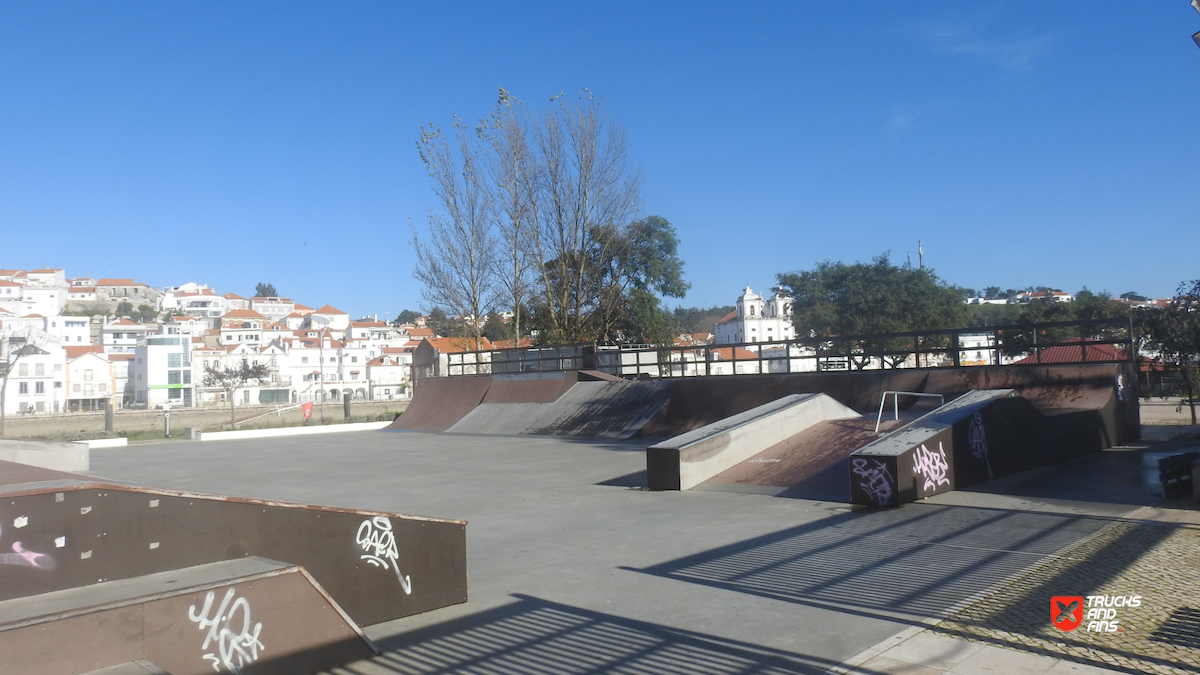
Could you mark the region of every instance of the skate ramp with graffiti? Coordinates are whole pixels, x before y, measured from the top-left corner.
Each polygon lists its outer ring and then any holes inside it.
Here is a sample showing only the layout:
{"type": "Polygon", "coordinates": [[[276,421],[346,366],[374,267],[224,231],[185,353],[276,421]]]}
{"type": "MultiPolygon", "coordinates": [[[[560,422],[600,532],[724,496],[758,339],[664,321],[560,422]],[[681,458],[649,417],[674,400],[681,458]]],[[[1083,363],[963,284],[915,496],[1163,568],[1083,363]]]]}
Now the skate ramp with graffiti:
{"type": "Polygon", "coordinates": [[[688,490],[768,449],[787,443],[815,425],[832,421],[858,418],[860,414],[823,394],[793,394],[695,430],[647,447],[647,479],[650,490],[688,490]]]}
{"type": "MultiPolygon", "coordinates": [[[[97,646],[79,652],[89,667],[72,670],[74,661],[50,659],[28,673],[84,672],[146,658],[172,673],[211,671],[205,653],[225,663],[212,635],[222,635],[221,650],[235,642],[251,652],[257,638],[266,647],[267,661],[238,652],[245,663],[257,662],[245,672],[299,672],[289,654],[332,666],[359,658],[369,646],[357,628],[466,601],[465,522],[416,516],[182,492],[106,482],[87,476],[0,462],[0,551],[0,653],[36,662],[53,643],[30,635],[71,636],[78,644],[97,646]],[[103,631],[122,626],[117,637],[143,633],[167,640],[163,649],[174,652],[175,639],[194,646],[194,659],[170,668],[156,657],[134,655],[125,647],[104,650],[98,646],[126,644],[103,631]],[[229,626],[216,627],[205,603],[226,603],[218,613],[228,617],[233,606],[241,609],[231,644],[229,626]],[[239,632],[244,618],[246,625],[262,623],[261,635],[239,632]],[[150,620],[162,607],[164,625],[150,620]],[[306,624],[303,608],[310,608],[313,623],[306,624]]],[[[130,638],[127,646],[145,642],[130,638]]]]}
{"type": "Polygon", "coordinates": [[[852,501],[863,505],[893,506],[1091,453],[1113,446],[1118,435],[1111,428],[1120,394],[1110,389],[1108,398],[1094,391],[1060,398],[1074,404],[1042,409],[1013,389],[971,391],[852,453],[848,473],[852,501]]]}

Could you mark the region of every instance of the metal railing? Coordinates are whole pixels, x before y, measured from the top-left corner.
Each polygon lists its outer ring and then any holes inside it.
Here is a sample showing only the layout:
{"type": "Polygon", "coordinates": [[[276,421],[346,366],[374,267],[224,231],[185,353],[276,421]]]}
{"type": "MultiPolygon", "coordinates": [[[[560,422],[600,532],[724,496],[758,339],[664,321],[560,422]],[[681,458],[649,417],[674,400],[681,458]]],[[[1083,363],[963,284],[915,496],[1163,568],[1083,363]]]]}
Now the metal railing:
{"type": "Polygon", "coordinates": [[[1028,363],[1078,364],[1128,361],[1136,356],[1136,340],[1131,319],[1106,319],[864,335],[837,336],[728,344],[669,346],[611,346],[572,344],[446,354],[445,376],[593,370],[628,378],[763,374],[1011,365],[1023,359],[1028,363]]]}

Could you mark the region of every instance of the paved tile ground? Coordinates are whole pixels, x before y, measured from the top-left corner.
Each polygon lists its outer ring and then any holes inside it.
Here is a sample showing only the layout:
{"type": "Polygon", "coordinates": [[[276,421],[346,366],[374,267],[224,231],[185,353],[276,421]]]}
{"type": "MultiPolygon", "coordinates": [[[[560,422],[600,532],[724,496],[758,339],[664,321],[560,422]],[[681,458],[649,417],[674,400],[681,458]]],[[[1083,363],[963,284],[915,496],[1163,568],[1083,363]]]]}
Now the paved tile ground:
{"type": "Polygon", "coordinates": [[[999,588],[932,629],[939,635],[964,638],[980,643],[1014,648],[1023,652],[1065,659],[1077,663],[1137,673],[1181,674],[1200,670],[1200,528],[1144,522],[1119,522],[999,588]],[[1140,607],[1117,609],[1120,632],[1088,632],[1086,624],[1071,632],[1059,631],[1048,622],[1049,598],[1055,595],[1142,595],[1140,607]]]}

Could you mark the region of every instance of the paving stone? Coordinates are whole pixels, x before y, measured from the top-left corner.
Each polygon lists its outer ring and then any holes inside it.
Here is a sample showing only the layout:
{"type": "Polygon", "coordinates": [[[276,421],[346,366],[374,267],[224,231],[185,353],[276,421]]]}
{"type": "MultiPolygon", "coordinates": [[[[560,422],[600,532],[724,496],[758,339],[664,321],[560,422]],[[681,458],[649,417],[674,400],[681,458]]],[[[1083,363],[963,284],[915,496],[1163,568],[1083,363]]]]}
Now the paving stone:
{"type": "Polygon", "coordinates": [[[1032,654],[1064,659],[1076,664],[1111,668],[1120,672],[1193,673],[1200,671],[1200,531],[1192,527],[1142,521],[1116,523],[1037,568],[1002,585],[931,630],[938,633],[1000,647],[1007,646],[1032,654]],[[1049,598],[1054,595],[1141,595],[1141,606],[1116,608],[1119,632],[1089,632],[1087,619],[1076,631],[1062,632],[1049,621],[1049,598]]]}

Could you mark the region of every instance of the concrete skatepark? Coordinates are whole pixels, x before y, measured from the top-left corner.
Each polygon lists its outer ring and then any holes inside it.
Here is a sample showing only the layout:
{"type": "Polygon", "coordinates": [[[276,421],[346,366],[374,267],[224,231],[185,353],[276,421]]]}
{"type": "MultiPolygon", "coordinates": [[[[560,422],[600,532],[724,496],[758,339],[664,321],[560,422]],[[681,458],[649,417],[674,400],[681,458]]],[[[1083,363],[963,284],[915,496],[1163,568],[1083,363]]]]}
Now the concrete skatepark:
{"type": "MultiPolygon", "coordinates": [[[[424,613],[362,622],[364,637],[380,653],[328,670],[336,673],[549,672],[823,673],[942,617],[1005,580],[1020,577],[1158,498],[1158,485],[1146,469],[1164,450],[1101,448],[1138,439],[1121,417],[1114,370],[1070,391],[1039,390],[997,373],[985,377],[1062,416],[1090,419],[1089,445],[1050,466],[958,488],[889,510],[851,504],[848,468],[829,469],[882,437],[857,425],[847,432],[856,441],[815,444],[837,450],[819,469],[791,469],[826,491],[827,498],[753,480],[702,481],[690,490],[648,491],[647,449],[787,397],[837,396],[798,380],[725,385],[733,393],[705,417],[707,392],[696,382],[657,382],[631,397],[613,396],[611,390],[632,387],[601,378],[504,380],[446,378],[473,392],[448,413],[418,392],[407,424],[448,424],[443,430],[361,432],[324,436],[135,446],[94,450],[87,481],[147,487],[185,499],[196,493],[253,497],[257,506],[326,505],[350,515],[385,514],[396,523],[406,514],[465,524],[466,602],[447,601],[424,613]],[[546,433],[568,427],[572,407],[594,404],[589,434],[546,433]],[[700,393],[691,411],[681,387],[700,393]],[[465,420],[473,425],[468,433],[445,432],[465,420]],[[600,395],[569,393],[582,382],[600,395]],[[604,405],[617,406],[620,414],[603,415],[604,405]]],[[[721,471],[787,464],[813,438],[829,440],[833,424],[860,424],[861,419],[823,419],[791,436],[777,409],[755,416],[779,427],[762,452],[721,471]]],[[[914,403],[884,430],[883,437],[938,413],[914,403]]],[[[271,645],[264,628],[262,657],[243,672],[271,672],[271,645]]],[[[921,391],[875,376],[874,390],[921,391]]],[[[747,425],[730,424],[705,436],[711,444],[747,425]]],[[[945,388],[951,400],[978,388],[968,382],[945,388]]],[[[396,540],[400,549],[420,547],[420,535],[396,540]]],[[[190,643],[199,658],[202,633],[193,627],[190,643]]],[[[953,419],[930,432],[955,434],[953,419]]],[[[1045,598],[1029,598],[1044,613],[1045,598]]]]}

